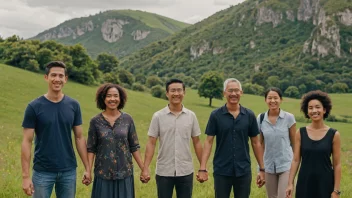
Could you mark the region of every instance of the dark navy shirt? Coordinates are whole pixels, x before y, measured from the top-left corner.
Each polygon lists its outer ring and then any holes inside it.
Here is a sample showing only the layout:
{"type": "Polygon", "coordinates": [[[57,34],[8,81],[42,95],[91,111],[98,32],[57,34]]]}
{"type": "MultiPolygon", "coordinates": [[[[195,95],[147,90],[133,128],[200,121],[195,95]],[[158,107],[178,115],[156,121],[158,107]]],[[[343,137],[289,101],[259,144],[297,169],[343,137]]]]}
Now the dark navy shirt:
{"type": "Polygon", "coordinates": [[[233,115],[229,113],[225,103],[225,105],[213,111],[210,116],[205,133],[210,136],[216,136],[216,148],[213,161],[214,173],[219,175],[230,176],[234,176],[238,177],[251,172],[250,156],[249,151],[249,137],[256,137],[259,133],[258,127],[254,113],[250,110],[244,107],[240,106],[240,112],[235,120],[233,115]]]}
{"type": "Polygon", "coordinates": [[[88,133],[87,148],[88,152],[96,154],[95,162],[94,175],[106,180],[110,180],[123,179],[129,176],[133,175],[133,170],[132,153],[136,152],[140,147],[134,123],[132,118],[128,113],[121,112],[120,117],[116,119],[113,126],[107,121],[101,113],[100,113],[91,119],[88,133]]]}
{"type": "Polygon", "coordinates": [[[33,164],[34,164],[33,169],[37,171],[59,172],[71,170],[76,168],[77,164],[72,143],[72,128],[82,124],[81,112],[79,103],[75,100],[65,95],[62,100],[56,103],[52,102],[43,96],[42,96],[29,103],[26,109],[22,126],[24,128],[31,128],[35,130],[35,146],[33,164]]]}

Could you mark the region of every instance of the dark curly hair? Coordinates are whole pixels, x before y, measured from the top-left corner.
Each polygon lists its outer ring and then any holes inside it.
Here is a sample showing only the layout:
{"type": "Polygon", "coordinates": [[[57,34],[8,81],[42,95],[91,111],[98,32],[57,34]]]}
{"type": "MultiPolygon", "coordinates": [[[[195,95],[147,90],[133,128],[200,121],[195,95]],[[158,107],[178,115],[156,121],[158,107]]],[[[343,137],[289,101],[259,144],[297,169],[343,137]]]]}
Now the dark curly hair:
{"type": "Polygon", "coordinates": [[[119,110],[123,109],[127,100],[127,94],[125,90],[119,85],[110,83],[106,83],[106,84],[101,85],[98,89],[96,93],[96,100],[95,98],[96,104],[98,109],[105,110],[106,108],[105,100],[107,93],[110,88],[115,88],[118,90],[120,99],[120,102],[117,108],[119,110]]]}
{"type": "Polygon", "coordinates": [[[330,98],[327,93],[323,92],[319,90],[315,90],[317,91],[311,91],[303,95],[301,103],[301,112],[303,112],[305,116],[305,117],[309,119],[308,112],[308,103],[312,100],[319,100],[322,104],[326,112],[324,115],[324,119],[328,117],[332,108],[332,102],[330,98]]]}
{"type": "Polygon", "coordinates": [[[47,64],[45,67],[45,74],[48,75],[49,75],[50,71],[52,67],[59,67],[64,69],[66,77],[67,75],[67,68],[64,62],[60,61],[52,61],[48,63],[47,64]]]}

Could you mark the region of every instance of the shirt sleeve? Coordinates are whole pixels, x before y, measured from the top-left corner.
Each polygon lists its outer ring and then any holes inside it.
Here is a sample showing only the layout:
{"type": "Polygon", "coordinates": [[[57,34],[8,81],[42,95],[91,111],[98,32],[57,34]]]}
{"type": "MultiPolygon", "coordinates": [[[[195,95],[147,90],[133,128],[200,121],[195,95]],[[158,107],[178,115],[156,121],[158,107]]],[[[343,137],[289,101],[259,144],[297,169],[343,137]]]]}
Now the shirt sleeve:
{"type": "Polygon", "coordinates": [[[215,116],[213,112],[210,115],[206,128],[205,133],[206,134],[210,136],[216,136],[217,132],[217,124],[215,116]]]}
{"type": "Polygon", "coordinates": [[[158,117],[157,114],[154,114],[151,121],[148,132],[148,136],[154,137],[156,138],[160,136],[160,130],[158,121],[158,117]]]}
{"type": "Polygon", "coordinates": [[[251,112],[249,115],[250,116],[249,120],[250,124],[248,134],[249,137],[254,137],[258,135],[259,134],[259,130],[257,120],[254,114],[254,113],[251,112]]]}
{"type": "Polygon", "coordinates": [[[196,115],[194,113],[192,114],[193,116],[193,125],[192,132],[191,136],[194,137],[199,136],[201,135],[201,131],[199,125],[196,115]]]}
{"type": "Polygon", "coordinates": [[[130,152],[133,153],[139,149],[140,147],[137,134],[136,131],[135,125],[133,120],[131,117],[131,121],[128,133],[128,139],[130,152]]]}
{"type": "Polygon", "coordinates": [[[75,112],[73,126],[77,126],[82,125],[82,120],[81,111],[79,103],[78,102],[76,108],[75,112]]]}
{"type": "Polygon", "coordinates": [[[94,153],[98,152],[97,151],[98,140],[97,137],[97,130],[94,123],[94,122],[93,118],[90,122],[88,133],[87,146],[87,152],[94,153]]]}
{"type": "Polygon", "coordinates": [[[261,131],[260,117],[261,114],[258,115],[256,120],[259,132],[261,131]]]}
{"type": "Polygon", "coordinates": [[[289,114],[288,119],[288,128],[291,128],[293,124],[295,124],[296,123],[295,118],[293,114],[289,113],[288,116],[289,114]]]}
{"type": "Polygon", "coordinates": [[[25,128],[29,128],[34,129],[36,124],[36,114],[32,106],[30,105],[28,105],[26,109],[24,114],[24,118],[22,123],[22,127],[25,128]]]}

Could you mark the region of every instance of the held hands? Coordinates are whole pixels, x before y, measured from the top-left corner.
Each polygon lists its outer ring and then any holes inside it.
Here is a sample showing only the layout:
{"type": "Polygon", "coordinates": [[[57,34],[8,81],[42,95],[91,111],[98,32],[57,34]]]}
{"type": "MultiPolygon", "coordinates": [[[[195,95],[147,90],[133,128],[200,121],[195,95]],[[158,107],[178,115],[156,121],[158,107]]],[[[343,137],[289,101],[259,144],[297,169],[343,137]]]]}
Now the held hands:
{"type": "Polygon", "coordinates": [[[257,176],[256,183],[259,189],[260,188],[265,184],[265,175],[264,171],[259,171],[257,176]]]}
{"type": "Polygon", "coordinates": [[[92,181],[91,175],[90,171],[85,171],[82,179],[82,184],[86,185],[87,187],[92,181]]]}
{"type": "Polygon", "coordinates": [[[202,183],[208,180],[208,172],[205,170],[199,170],[196,176],[197,182],[198,180],[201,184],[202,183]]]}
{"type": "Polygon", "coordinates": [[[287,188],[286,189],[286,198],[292,198],[294,188],[293,184],[289,184],[287,188]]]}
{"type": "Polygon", "coordinates": [[[140,176],[140,181],[143,183],[148,183],[150,179],[150,172],[148,167],[147,167],[143,168],[143,169],[140,176]]]}
{"type": "Polygon", "coordinates": [[[23,190],[26,195],[31,196],[32,196],[34,192],[34,188],[31,178],[27,177],[28,178],[23,178],[22,187],[23,190]]]}

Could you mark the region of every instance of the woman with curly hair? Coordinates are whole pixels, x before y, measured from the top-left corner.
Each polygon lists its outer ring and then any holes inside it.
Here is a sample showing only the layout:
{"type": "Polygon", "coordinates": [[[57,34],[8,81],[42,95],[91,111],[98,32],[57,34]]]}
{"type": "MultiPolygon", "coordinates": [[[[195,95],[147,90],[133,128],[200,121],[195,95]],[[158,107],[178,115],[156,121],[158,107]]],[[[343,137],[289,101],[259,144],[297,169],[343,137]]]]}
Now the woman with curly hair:
{"type": "Polygon", "coordinates": [[[286,192],[287,198],[291,198],[294,190],[294,181],[299,165],[301,165],[296,188],[296,198],[338,198],[340,194],[341,166],[340,161],[340,133],[335,129],[331,128],[324,123],[324,119],[328,117],[332,108],[331,100],[327,93],[320,91],[311,91],[304,95],[301,102],[301,111],[304,113],[305,117],[311,119],[311,123],[307,126],[301,128],[297,131],[294,150],[294,156],[291,167],[288,186],[286,192]],[[332,154],[332,163],[330,158],[332,154]]]}
{"type": "Polygon", "coordinates": [[[139,149],[140,148],[134,122],[130,115],[122,111],[127,99],[127,95],[123,88],[115,84],[108,83],[100,86],[97,91],[96,96],[96,107],[104,111],[91,119],[89,128],[87,146],[89,164],[91,168],[95,157],[94,178],[93,188],[91,198],[135,198],[134,187],[133,172],[132,155],[142,170],[143,164],[139,149]]]}

